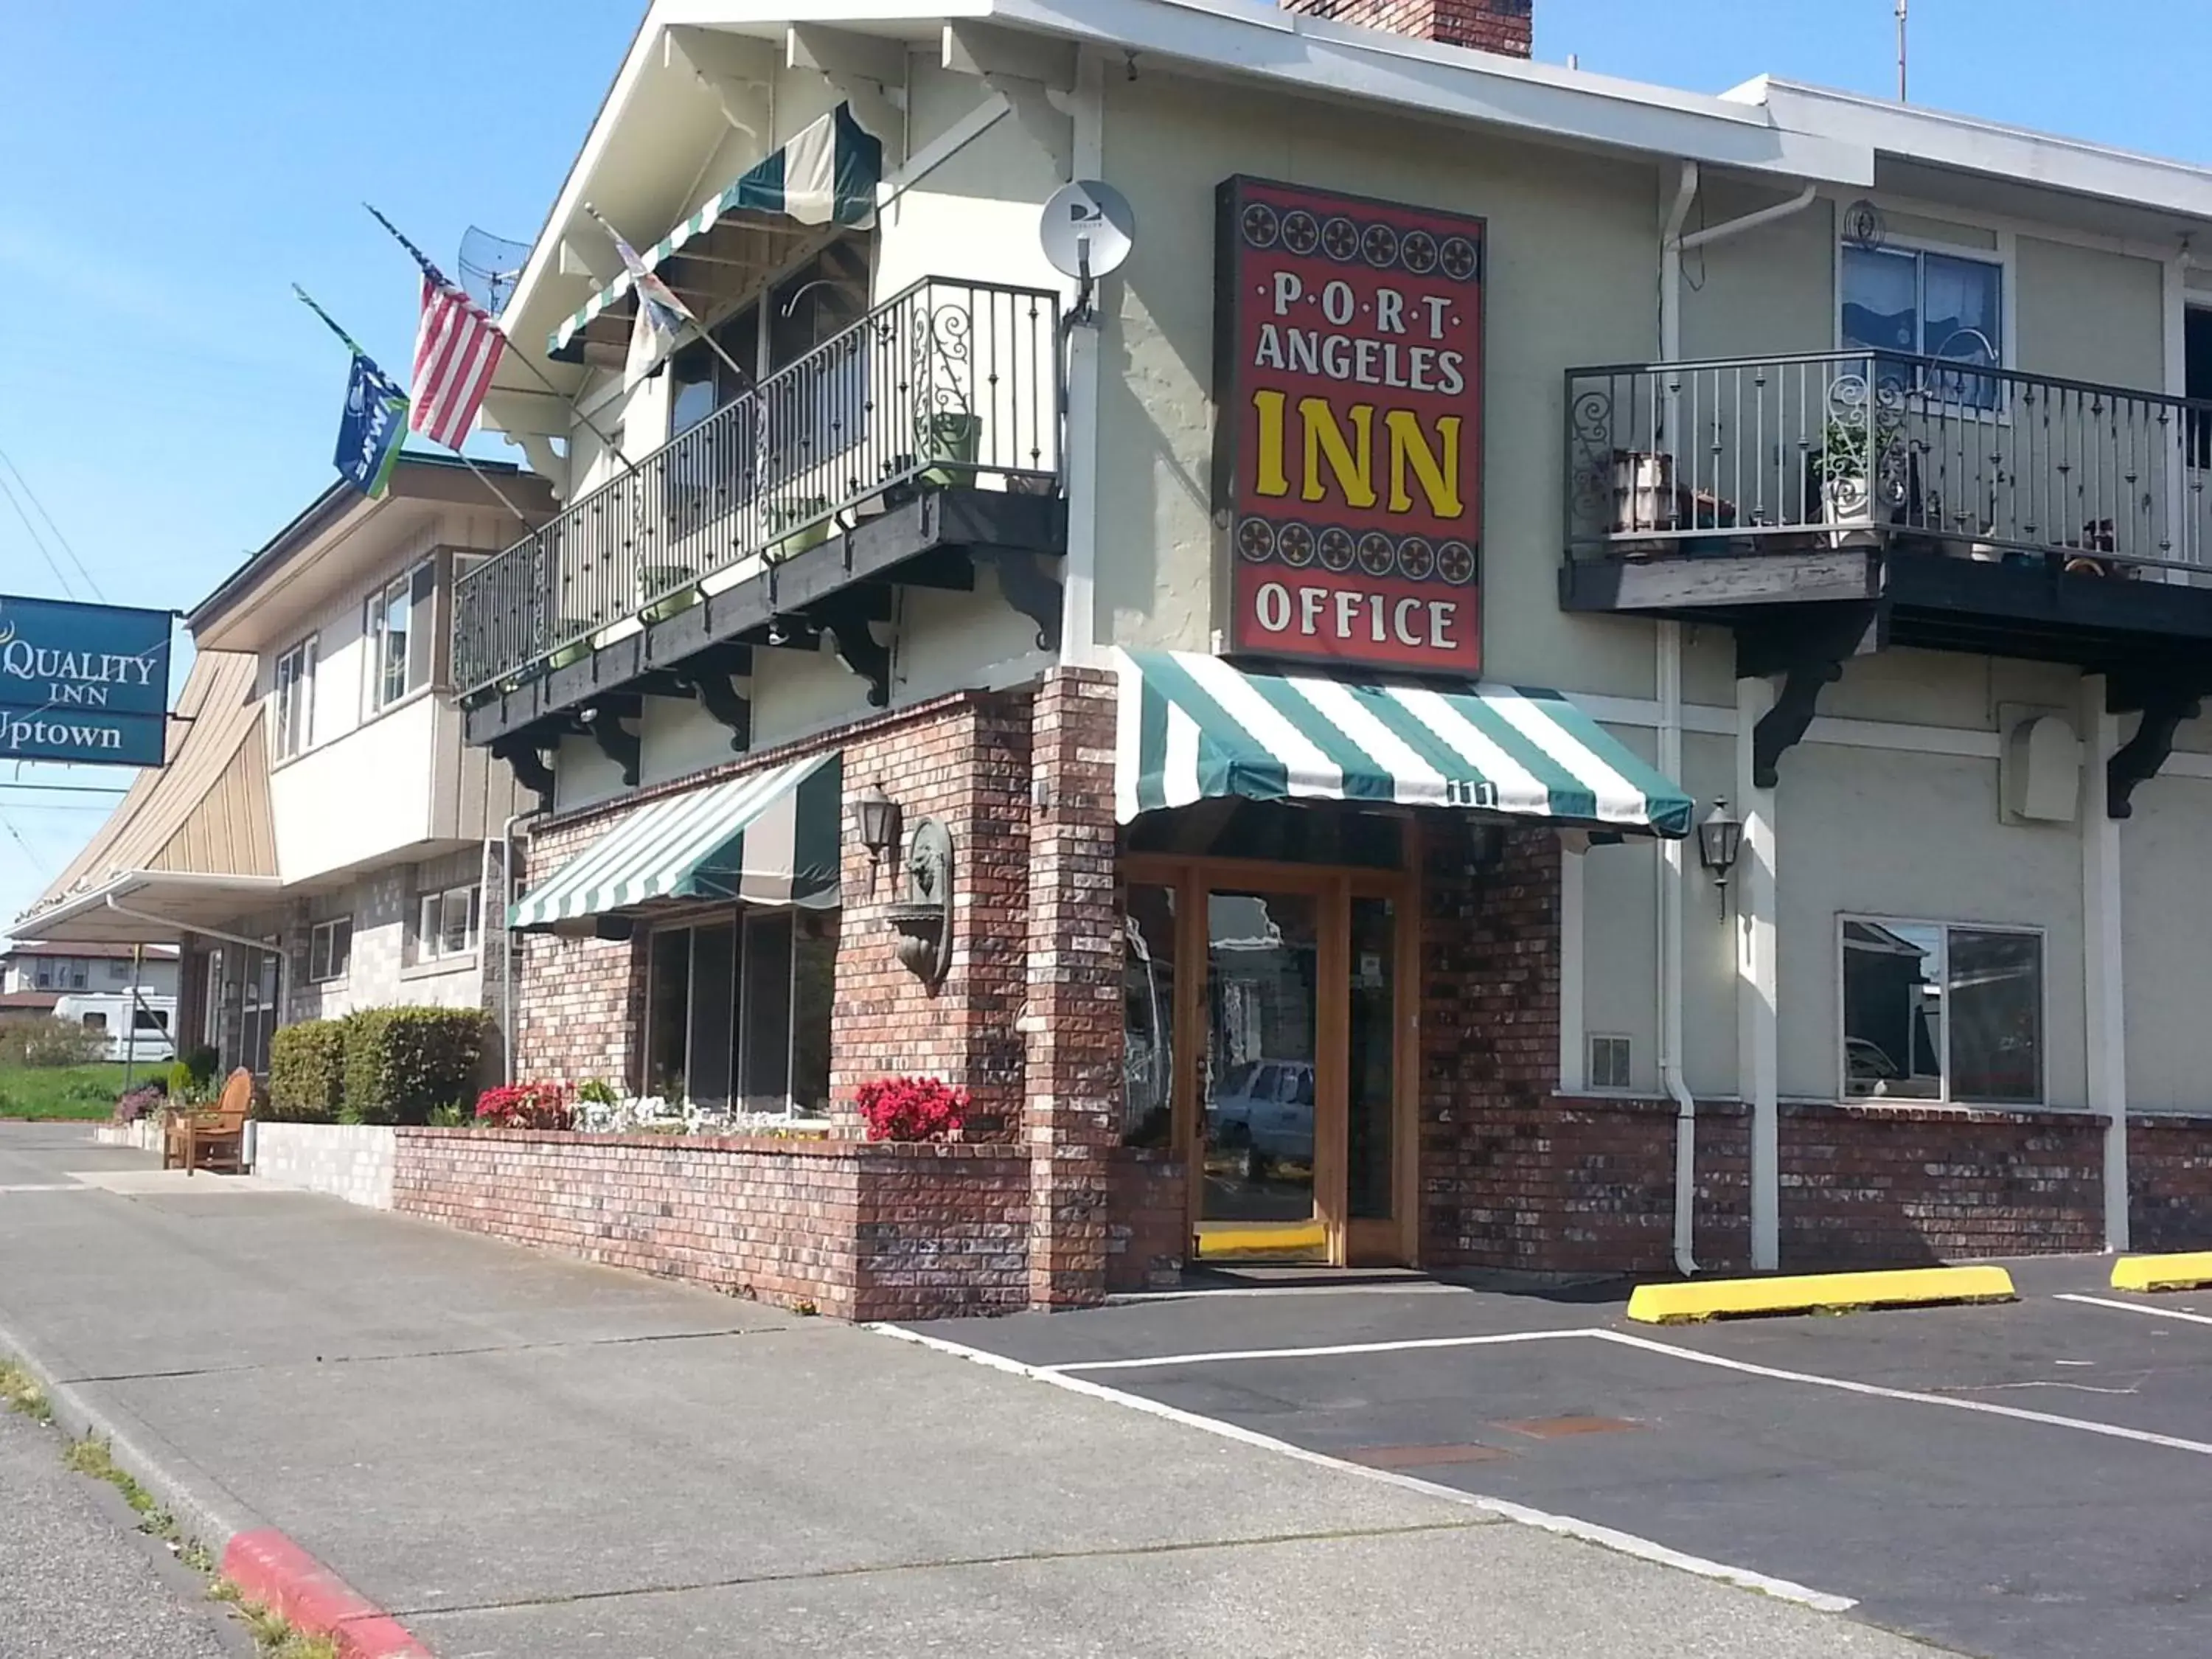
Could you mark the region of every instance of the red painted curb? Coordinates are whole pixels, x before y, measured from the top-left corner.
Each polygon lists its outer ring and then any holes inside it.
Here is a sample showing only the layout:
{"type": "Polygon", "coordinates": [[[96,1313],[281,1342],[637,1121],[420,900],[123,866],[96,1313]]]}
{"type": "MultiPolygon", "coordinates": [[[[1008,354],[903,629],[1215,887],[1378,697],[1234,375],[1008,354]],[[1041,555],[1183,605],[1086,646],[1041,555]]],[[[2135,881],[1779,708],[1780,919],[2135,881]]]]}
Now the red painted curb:
{"type": "Polygon", "coordinates": [[[252,1601],[273,1609],[304,1632],[332,1637],[343,1659],[433,1659],[428,1651],[397,1620],[370,1602],[279,1530],[262,1528],[239,1533],[225,1546],[221,1571],[252,1601]]]}

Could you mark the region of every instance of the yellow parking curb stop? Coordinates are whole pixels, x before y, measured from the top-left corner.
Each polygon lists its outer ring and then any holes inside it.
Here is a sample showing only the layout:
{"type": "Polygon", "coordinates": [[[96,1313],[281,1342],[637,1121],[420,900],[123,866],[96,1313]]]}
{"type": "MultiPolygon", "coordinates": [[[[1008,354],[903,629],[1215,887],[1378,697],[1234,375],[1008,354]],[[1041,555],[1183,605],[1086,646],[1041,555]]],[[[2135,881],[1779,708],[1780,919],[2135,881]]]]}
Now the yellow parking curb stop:
{"type": "Polygon", "coordinates": [[[2112,1288],[2128,1291],[2151,1291],[2189,1289],[2212,1285],[2212,1251],[2123,1257],[2114,1262],[2110,1282],[2112,1288]]]}
{"type": "Polygon", "coordinates": [[[1999,1266],[1973,1266],[1696,1281],[1640,1286],[1632,1292],[1627,1311],[1629,1319],[1652,1323],[1680,1323],[1717,1318],[1878,1307],[2011,1301],[2016,1297],[2008,1272],[1999,1266]]]}

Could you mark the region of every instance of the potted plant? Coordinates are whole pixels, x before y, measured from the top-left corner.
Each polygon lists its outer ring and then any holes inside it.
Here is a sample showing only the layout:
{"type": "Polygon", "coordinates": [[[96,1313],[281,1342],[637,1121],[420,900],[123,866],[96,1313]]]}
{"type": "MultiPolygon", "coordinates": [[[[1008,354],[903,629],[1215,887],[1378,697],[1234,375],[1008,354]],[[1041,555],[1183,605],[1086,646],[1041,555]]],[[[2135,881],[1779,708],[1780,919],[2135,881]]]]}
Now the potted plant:
{"type": "Polygon", "coordinates": [[[827,542],[834,527],[830,517],[830,503],[825,497],[813,496],[772,503],[766,513],[771,534],[780,537],[767,550],[770,561],[785,560],[827,542]]]}
{"type": "Polygon", "coordinates": [[[933,412],[921,416],[917,434],[917,448],[923,481],[941,488],[974,480],[982,432],[982,418],[962,410],[933,412]]]}
{"type": "Polygon", "coordinates": [[[697,602],[696,572],[689,565],[661,563],[641,566],[638,574],[636,599],[639,612],[647,623],[665,622],[697,602]]]}
{"type": "Polygon", "coordinates": [[[1833,525],[1856,525],[1861,528],[1832,532],[1831,541],[1839,548],[1871,538],[1869,472],[1870,434],[1868,422],[1832,416],[1826,422],[1816,464],[1823,521],[1833,525]]]}

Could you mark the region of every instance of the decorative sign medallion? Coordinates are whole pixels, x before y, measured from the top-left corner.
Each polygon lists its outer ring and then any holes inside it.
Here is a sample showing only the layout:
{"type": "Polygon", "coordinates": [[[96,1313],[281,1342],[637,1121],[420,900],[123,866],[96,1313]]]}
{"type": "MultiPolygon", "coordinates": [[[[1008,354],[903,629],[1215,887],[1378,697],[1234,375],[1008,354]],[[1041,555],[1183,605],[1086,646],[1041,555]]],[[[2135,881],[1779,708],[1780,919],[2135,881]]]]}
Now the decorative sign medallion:
{"type": "Polygon", "coordinates": [[[1226,525],[1231,649],[1238,653],[1471,677],[1480,672],[1480,478],[1485,227],[1482,220],[1239,177],[1221,185],[1216,283],[1217,508],[1226,525]]]}

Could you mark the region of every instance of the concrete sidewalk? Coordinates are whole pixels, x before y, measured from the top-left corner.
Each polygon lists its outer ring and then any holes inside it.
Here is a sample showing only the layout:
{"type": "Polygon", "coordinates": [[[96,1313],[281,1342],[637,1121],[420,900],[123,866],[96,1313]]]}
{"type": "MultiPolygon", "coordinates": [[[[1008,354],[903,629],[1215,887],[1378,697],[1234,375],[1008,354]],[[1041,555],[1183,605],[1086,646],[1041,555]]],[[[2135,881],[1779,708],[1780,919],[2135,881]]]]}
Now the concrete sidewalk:
{"type": "Polygon", "coordinates": [[[305,1196],[226,1187],[218,1178],[88,1186],[72,1176],[149,1167],[143,1155],[92,1147],[82,1127],[0,1125],[0,1348],[15,1344],[155,1469],[138,1468],[220,1522],[278,1528],[441,1655],[501,1659],[706,1655],[1371,1656],[1925,1656],[1929,1649],[1856,1623],[1498,1519],[1445,1499],[1288,1457],[900,1342],[305,1196]]]}

